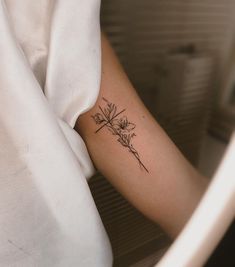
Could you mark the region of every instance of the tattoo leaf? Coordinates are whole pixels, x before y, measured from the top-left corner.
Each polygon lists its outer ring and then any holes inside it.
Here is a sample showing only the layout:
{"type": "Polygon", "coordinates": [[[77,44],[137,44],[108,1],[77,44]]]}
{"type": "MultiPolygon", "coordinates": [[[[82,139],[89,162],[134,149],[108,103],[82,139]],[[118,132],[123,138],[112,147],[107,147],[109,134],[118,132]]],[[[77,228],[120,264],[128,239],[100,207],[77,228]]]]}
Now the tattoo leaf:
{"type": "Polygon", "coordinates": [[[117,141],[121,143],[123,146],[127,147],[128,145],[122,138],[118,138],[117,141]]]}
{"type": "Polygon", "coordinates": [[[101,124],[101,123],[106,121],[101,113],[97,113],[93,116],[92,117],[95,121],[96,124],[101,124]]]}
{"type": "Polygon", "coordinates": [[[118,119],[114,119],[113,121],[113,125],[118,131],[125,132],[129,132],[133,130],[135,128],[135,124],[132,123],[128,121],[127,117],[125,116],[118,119]]]}
{"type": "Polygon", "coordinates": [[[117,134],[114,128],[111,127],[107,125],[107,129],[114,135],[116,135],[117,134]]]}

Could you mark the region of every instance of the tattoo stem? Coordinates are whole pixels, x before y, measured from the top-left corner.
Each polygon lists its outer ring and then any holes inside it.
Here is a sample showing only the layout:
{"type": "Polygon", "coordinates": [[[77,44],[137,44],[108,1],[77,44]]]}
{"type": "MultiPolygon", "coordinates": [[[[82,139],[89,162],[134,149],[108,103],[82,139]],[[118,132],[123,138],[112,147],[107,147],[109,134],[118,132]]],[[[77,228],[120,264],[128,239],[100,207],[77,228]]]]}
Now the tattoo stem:
{"type": "Polygon", "coordinates": [[[147,172],[149,173],[148,169],[147,169],[138,157],[134,154],[134,155],[138,161],[139,163],[146,171],[147,172]]]}

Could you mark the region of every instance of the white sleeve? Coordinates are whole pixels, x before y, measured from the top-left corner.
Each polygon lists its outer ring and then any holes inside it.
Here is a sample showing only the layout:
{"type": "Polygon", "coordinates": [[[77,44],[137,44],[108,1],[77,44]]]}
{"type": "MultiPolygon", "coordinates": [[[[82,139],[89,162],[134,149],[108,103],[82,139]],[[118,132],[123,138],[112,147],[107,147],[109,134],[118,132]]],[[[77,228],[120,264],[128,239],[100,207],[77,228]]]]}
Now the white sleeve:
{"type": "Polygon", "coordinates": [[[43,0],[34,1],[30,0],[0,0],[0,182],[0,267],[29,267],[33,266],[42,267],[112,267],[112,253],[110,243],[88,186],[83,169],[71,146],[70,142],[73,138],[77,140],[78,152],[82,158],[83,151],[76,138],[70,135],[77,116],[91,107],[97,97],[100,71],[99,26],[97,21],[99,1],[91,0],[59,0],[55,1],[43,0]],[[47,2],[54,3],[52,18],[51,39],[47,72],[36,75],[41,68],[40,62],[46,63],[46,47],[36,39],[44,36],[41,31],[30,34],[31,30],[30,23],[35,23],[35,30],[40,30],[42,9],[47,10],[47,2]],[[23,5],[30,15],[31,6],[33,15],[22,17],[23,5]],[[46,77],[46,87],[44,95],[43,81],[42,77],[46,77]],[[16,2],[22,5],[20,9],[16,9],[16,2]],[[25,32],[18,26],[25,26],[25,32]],[[91,28],[86,24],[91,22],[91,28]],[[39,1],[41,5],[37,10],[39,1]]]}
{"type": "Polygon", "coordinates": [[[78,8],[78,1],[57,1],[57,5],[52,17],[51,28],[50,41],[45,90],[45,94],[58,116],[68,123],[73,128],[78,116],[88,110],[94,105],[98,95],[100,87],[101,65],[100,22],[99,18],[100,4],[100,0],[81,0],[78,8]]]}

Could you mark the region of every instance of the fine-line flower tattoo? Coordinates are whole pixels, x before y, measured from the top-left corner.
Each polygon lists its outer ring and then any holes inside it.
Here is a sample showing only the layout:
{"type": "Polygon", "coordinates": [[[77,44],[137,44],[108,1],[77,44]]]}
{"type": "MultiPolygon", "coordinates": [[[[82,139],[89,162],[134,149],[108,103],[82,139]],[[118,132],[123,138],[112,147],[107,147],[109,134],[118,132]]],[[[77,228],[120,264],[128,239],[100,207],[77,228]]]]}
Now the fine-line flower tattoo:
{"type": "Polygon", "coordinates": [[[106,99],[103,97],[103,101],[105,101],[106,105],[107,106],[103,107],[99,106],[100,112],[98,112],[94,115],[91,116],[94,120],[96,124],[101,126],[94,132],[97,133],[102,129],[105,127],[114,135],[118,138],[117,140],[120,144],[128,149],[134,156],[137,159],[140,166],[142,168],[147,172],[149,172],[141,160],[139,155],[137,151],[134,147],[132,143],[132,138],[136,136],[136,134],[132,131],[135,129],[136,125],[128,120],[126,116],[122,115],[122,113],[126,110],[124,109],[118,112],[116,105],[110,102],[106,99]]]}

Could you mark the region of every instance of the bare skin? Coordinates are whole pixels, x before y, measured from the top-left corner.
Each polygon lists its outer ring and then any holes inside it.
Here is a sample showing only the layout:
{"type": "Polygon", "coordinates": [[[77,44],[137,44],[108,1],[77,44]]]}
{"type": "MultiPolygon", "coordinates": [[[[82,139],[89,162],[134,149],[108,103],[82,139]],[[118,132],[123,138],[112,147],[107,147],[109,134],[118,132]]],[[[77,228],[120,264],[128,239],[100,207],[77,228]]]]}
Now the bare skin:
{"type": "Polygon", "coordinates": [[[77,121],[74,129],[82,136],[87,146],[90,155],[96,168],[101,172],[122,195],[138,209],[149,218],[160,225],[172,238],[176,237],[182,229],[196,207],[206,189],[208,182],[184,157],[162,129],[144,105],[123,70],[117,58],[106,37],[102,34],[102,72],[100,92],[96,103],[89,111],[81,115],[77,121]]]}

